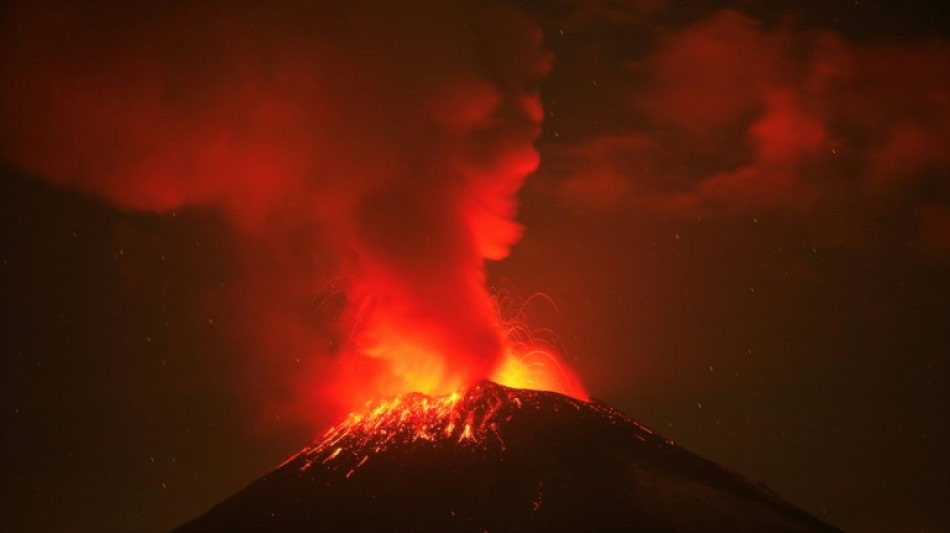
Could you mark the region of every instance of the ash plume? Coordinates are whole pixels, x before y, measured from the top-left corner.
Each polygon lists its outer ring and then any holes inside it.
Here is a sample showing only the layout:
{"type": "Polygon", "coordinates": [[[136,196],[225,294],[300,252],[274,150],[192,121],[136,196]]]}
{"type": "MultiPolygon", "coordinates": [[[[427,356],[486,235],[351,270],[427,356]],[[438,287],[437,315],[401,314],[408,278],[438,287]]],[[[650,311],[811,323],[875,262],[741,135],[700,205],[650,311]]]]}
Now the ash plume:
{"type": "MultiPolygon", "coordinates": [[[[536,83],[549,70],[551,58],[541,45],[541,32],[512,9],[493,3],[457,1],[389,2],[368,0],[353,2],[190,2],[181,4],[106,2],[14,2],[0,11],[0,152],[4,161],[59,186],[96,194],[122,210],[162,212],[187,207],[216,209],[245,238],[269,242],[274,248],[292,248],[300,231],[316,232],[333,257],[320,260],[338,265],[347,303],[339,327],[350,329],[349,350],[380,361],[353,380],[390,393],[413,388],[436,393],[489,376],[503,351],[495,311],[485,288],[484,261],[502,259],[520,236],[515,194],[538,161],[532,144],[539,131],[541,112],[536,83]]],[[[294,271],[291,283],[301,291],[315,291],[326,281],[294,271]]]]}

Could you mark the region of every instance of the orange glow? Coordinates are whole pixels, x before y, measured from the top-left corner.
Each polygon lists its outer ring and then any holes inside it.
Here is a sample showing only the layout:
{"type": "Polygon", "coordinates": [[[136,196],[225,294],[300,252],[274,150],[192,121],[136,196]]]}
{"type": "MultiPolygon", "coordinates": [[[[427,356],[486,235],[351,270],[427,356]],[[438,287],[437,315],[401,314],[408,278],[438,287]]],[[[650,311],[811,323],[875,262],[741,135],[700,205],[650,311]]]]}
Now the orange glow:
{"type": "MultiPolygon", "coordinates": [[[[373,398],[385,398],[414,393],[436,396],[445,396],[462,391],[485,379],[511,388],[552,391],[586,401],[588,396],[578,377],[565,363],[554,342],[537,337],[527,325],[525,307],[532,299],[513,305],[509,297],[490,294],[477,286],[472,294],[482,294],[485,300],[475,299],[486,305],[477,315],[479,324],[489,326],[480,331],[456,324],[452,331],[442,331],[439,325],[397,306],[369,302],[362,306],[367,318],[357,321],[359,328],[351,339],[350,356],[344,359],[346,366],[337,384],[336,396],[343,399],[341,407],[348,411],[373,398]]],[[[477,314],[469,311],[454,311],[458,315],[472,316],[477,314]]]]}
{"type": "Polygon", "coordinates": [[[518,304],[515,299],[503,294],[494,296],[496,313],[501,316],[503,305],[510,308],[506,314],[510,315],[501,327],[504,350],[503,358],[488,379],[499,384],[514,388],[557,392],[584,401],[588,400],[588,396],[580,380],[571,368],[567,366],[554,343],[541,338],[529,328],[526,307],[537,298],[556,310],[554,302],[546,295],[538,293],[518,304]]]}
{"type": "Polygon", "coordinates": [[[495,382],[512,388],[541,390],[557,392],[582,400],[588,400],[586,392],[574,372],[564,364],[556,353],[547,347],[536,346],[519,353],[509,349],[506,353],[504,359],[491,378],[495,382]]]}

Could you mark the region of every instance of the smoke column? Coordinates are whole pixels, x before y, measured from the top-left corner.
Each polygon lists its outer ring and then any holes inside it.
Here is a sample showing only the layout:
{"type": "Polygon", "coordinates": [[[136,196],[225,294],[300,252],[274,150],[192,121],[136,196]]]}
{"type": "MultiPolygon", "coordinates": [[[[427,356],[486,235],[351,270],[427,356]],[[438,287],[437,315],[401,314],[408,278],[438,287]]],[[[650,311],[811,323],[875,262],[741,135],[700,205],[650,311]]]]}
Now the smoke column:
{"type": "MultiPolygon", "coordinates": [[[[533,145],[542,115],[536,84],[550,68],[551,58],[541,47],[541,32],[511,9],[493,3],[457,1],[361,2],[189,2],[180,4],[124,2],[14,2],[3,8],[0,42],[0,147],[4,161],[57,185],[96,194],[122,209],[162,212],[187,206],[216,209],[244,235],[282,241],[301,228],[319,228],[334,252],[348,304],[339,324],[350,331],[348,352],[371,362],[346,379],[372,393],[445,392],[492,375],[504,354],[503,337],[492,301],[485,289],[484,261],[504,258],[522,230],[514,220],[517,191],[538,162],[533,145]]],[[[316,291],[321,280],[300,280],[316,291]]]]}

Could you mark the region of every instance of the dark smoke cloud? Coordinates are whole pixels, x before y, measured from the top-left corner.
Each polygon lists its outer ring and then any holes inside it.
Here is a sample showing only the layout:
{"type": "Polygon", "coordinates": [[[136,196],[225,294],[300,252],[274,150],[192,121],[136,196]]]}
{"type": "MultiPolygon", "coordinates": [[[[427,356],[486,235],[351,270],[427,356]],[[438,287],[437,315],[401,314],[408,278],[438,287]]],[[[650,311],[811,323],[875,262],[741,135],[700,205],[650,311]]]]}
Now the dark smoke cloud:
{"type": "MultiPolygon", "coordinates": [[[[920,241],[940,253],[946,253],[950,199],[943,177],[950,168],[950,154],[942,147],[950,132],[950,78],[944,65],[950,62],[950,47],[940,42],[858,41],[790,18],[765,21],[734,10],[721,10],[688,25],[657,31],[643,49],[606,52],[586,61],[598,61],[601,76],[588,101],[599,102],[589,114],[604,118],[601,109],[613,109],[613,117],[604,119],[600,130],[545,151],[546,172],[556,193],[568,203],[606,212],[620,212],[630,208],[689,216],[742,215],[758,211],[781,212],[793,217],[819,210],[854,220],[898,211],[919,228],[920,241]]],[[[610,19],[614,25],[635,24],[616,17],[610,19]]]]}
{"type": "MultiPolygon", "coordinates": [[[[368,2],[190,2],[177,4],[109,2],[19,2],[3,9],[0,72],[0,147],[4,160],[55,184],[96,194],[122,209],[163,212],[184,207],[215,208],[246,238],[260,242],[276,257],[332,252],[322,263],[340,265],[337,278],[351,305],[341,320],[353,348],[383,358],[385,369],[399,371],[399,356],[383,353],[382,347],[403,343],[408,352],[419,345],[454,356],[429,370],[439,379],[468,381],[488,375],[501,351],[493,305],[484,288],[483,260],[503,258],[522,232],[514,218],[517,191],[538,162],[533,146],[542,115],[535,85],[550,67],[550,56],[540,47],[541,33],[511,9],[492,3],[458,1],[368,2]]],[[[327,282],[305,269],[290,269],[287,284],[302,293],[314,293],[327,282]]],[[[264,326],[274,320],[250,311],[251,319],[264,326]]],[[[379,375],[361,375],[357,381],[379,385],[379,375]]]]}

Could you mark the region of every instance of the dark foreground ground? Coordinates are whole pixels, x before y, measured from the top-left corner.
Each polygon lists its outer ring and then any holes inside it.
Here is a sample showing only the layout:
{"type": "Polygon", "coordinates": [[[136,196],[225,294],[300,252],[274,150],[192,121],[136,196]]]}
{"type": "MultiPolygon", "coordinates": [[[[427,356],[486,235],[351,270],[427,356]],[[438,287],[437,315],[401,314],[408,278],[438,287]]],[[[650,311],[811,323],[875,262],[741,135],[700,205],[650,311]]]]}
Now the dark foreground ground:
{"type": "Polygon", "coordinates": [[[483,381],[457,400],[449,401],[414,395],[368,408],[366,412],[340,425],[269,474],[175,531],[179,533],[237,532],[310,533],[324,531],[473,531],[804,532],[838,531],[785,502],[765,486],[743,478],[672,443],[606,405],[598,402],[586,403],[554,393],[511,389],[483,381]]]}

